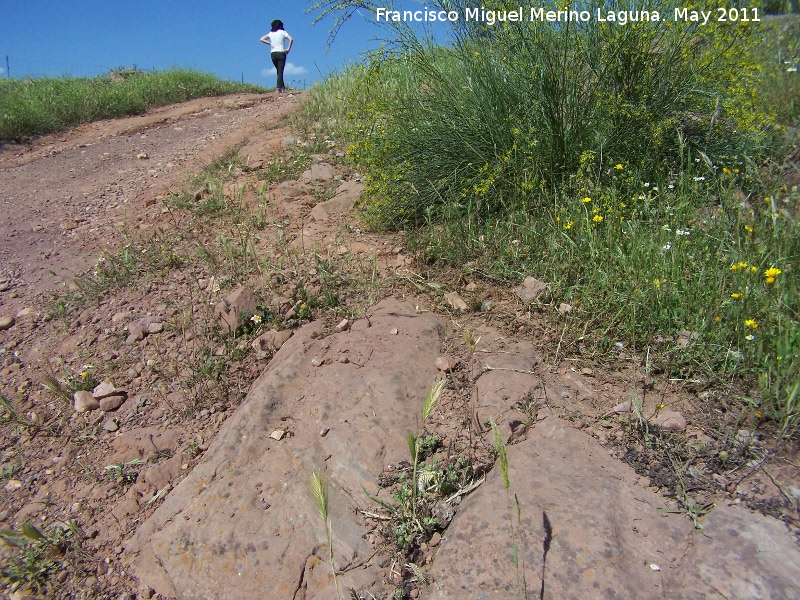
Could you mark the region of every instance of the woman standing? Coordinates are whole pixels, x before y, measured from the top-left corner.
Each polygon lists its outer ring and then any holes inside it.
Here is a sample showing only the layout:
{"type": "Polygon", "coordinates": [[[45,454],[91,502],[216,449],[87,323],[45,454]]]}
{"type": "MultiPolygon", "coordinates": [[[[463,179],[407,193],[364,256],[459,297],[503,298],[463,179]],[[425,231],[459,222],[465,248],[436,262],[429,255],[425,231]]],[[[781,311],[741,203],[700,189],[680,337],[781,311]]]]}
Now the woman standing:
{"type": "Polygon", "coordinates": [[[271,58],[277,72],[277,90],[279,94],[285,92],[285,86],[283,78],[287,55],[291,49],[293,44],[293,39],[284,29],[282,21],[278,20],[274,20],[271,24],[271,31],[260,39],[261,43],[269,44],[271,48],[271,58]],[[288,47],[285,45],[288,39],[288,47]]]}

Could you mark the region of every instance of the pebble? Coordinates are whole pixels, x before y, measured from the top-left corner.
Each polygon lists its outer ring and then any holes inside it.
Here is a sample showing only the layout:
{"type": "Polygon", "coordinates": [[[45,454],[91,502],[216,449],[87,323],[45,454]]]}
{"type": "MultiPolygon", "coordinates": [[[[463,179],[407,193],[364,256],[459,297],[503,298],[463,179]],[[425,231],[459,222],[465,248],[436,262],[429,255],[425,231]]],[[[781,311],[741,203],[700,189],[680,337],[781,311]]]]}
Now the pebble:
{"type": "Polygon", "coordinates": [[[76,391],[73,396],[74,402],[74,409],[76,413],[83,413],[98,409],[100,405],[99,401],[95,398],[91,392],[82,390],[76,391]]]}
{"type": "Polygon", "coordinates": [[[321,366],[323,362],[324,361],[320,358],[315,356],[311,361],[312,366],[317,367],[321,366]]]}
{"type": "Polygon", "coordinates": [[[445,356],[441,356],[436,359],[435,364],[438,370],[447,373],[451,372],[455,368],[456,364],[455,359],[445,356]]]}
{"type": "Polygon", "coordinates": [[[147,327],[147,332],[150,334],[154,334],[161,333],[164,328],[163,322],[156,322],[150,323],[147,327]]]}
{"type": "Polygon", "coordinates": [[[657,426],[663,430],[679,432],[685,431],[687,424],[685,417],[682,414],[675,411],[667,410],[663,410],[652,420],[652,424],[657,426]]]}
{"type": "Polygon", "coordinates": [[[431,548],[438,546],[441,540],[441,534],[438,532],[434,532],[434,533],[431,537],[429,544],[431,548]]]}
{"type": "Polygon", "coordinates": [[[584,368],[579,372],[584,376],[593,376],[593,370],[589,368],[584,368]]]}
{"type": "Polygon", "coordinates": [[[396,336],[399,333],[397,328],[392,328],[390,331],[390,335],[396,336]]]}
{"type": "Polygon", "coordinates": [[[342,332],[350,328],[350,321],[347,319],[343,319],[335,328],[336,333],[337,332],[342,332]]]}
{"type": "Polygon", "coordinates": [[[125,401],[127,397],[120,395],[113,395],[115,396],[110,396],[100,399],[99,404],[100,409],[106,412],[117,410],[125,401]]]}
{"type": "Polygon", "coordinates": [[[619,404],[614,407],[612,411],[617,414],[622,414],[631,412],[631,401],[626,401],[619,404]]]}
{"type": "Polygon", "coordinates": [[[349,358],[346,356],[340,356],[336,361],[342,364],[346,364],[349,363],[349,358]]]}
{"type": "Polygon", "coordinates": [[[103,426],[103,429],[108,432],[114,432],[118,430],[119,428],[118,424],[112,419],[106,421],[103,426]]]}
{"type": "Polygon", "coordinates": [[[325,437],[328,433],[330,430],[330,428],[326,427],[325,427],[320,430],[320,437],[325,437]]]}
{"type": "Polygon", "coordinates": [[[17,490],[23,487],[23,483],[16,479],[10,479],[4,487],[5,491],[9,492],[17,490]]]}
{"type": "Polygon", "coordinates": [[[468,308],[468,306],[464,300],[460,296],[457,292],[452,292],[445,295],[444,298],[445,302],[453,308],[457,310],[466,311],[468,308]]]}
{"type": "Polygon", "coordinates": [[[572,312],[573,308],[573,306],[567,303],[561,303],[558,308],[558,312],[563,315],[566,315],[572,312]]]}
{"type": "Polygon", "coordinates": [[[11,328],[15,323],[14,317],[8,316],[2,316],[0,319],[0,331],[7,330],[11,328]]]}
{"type": "Polygon", "coordinates": [[[10,282],[8,281],[2,281],[4,282],[0,282],[0,292],[2,292],[7,291],[10,287],[10,282]]]}
{"type": "Polygon", "coordinates": [[[285,431],[283,430],[276,430],[271,433],[269,437],[278,441],[282,440],[285,435],[285,431]]]}
{"type": "Polygon", "coordinates": [[[65,570],[61,570],[58,574],[56,578],[57,582],[60,583],[64,583],[66,580],[68,576],[68,572],[65,570]]]}
{"type": "Polygon", "coordinates": [[[116,388],[111,380],[105,380],[93,389],[92,394],[98,400],[105,397],[114,395],[116,388]]]}

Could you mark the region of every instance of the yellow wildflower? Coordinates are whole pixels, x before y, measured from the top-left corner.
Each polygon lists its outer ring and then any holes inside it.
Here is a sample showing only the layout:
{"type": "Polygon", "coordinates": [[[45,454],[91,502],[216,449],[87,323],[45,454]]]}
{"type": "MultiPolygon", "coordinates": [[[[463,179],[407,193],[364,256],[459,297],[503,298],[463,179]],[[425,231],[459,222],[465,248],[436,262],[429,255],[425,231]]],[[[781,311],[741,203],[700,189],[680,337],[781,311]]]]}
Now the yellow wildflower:
{"type": "Polygon", "coordinates": [[[759,326],[758,325],[754,319],[748,319],[744,321],[744,324],[751,329],[755,329],[759,326]]]}
{"type": "Polygon", "coordinates": [[[603,216],[598,214],[597,214],[593,217],[593,221],[597,223],[599,223],[603,221],[603,216]]]}
{"type": "Polygon", "coordinates": [[[569,230],[574,225],[574,221],[570,221],[564,225],[564,229],[569,230]]]}
{"type": "Polygon", "coordinates": [[[582,199],[582,202],[585,204],[589,203],[593,200],[591,198],[587,196],[582,199]]]}
{"type": "Polygon", "coordinates": [[[741,298],[741,293],[732,293],[731,296],[732,298],[737,299],[741,298]]]}
{"type": "Polygon", "coordinates": [[[618,163],[618,164],[615,165],[615,169],[620,170],[622,170],[624,168],[623,165],[618,163]]]}

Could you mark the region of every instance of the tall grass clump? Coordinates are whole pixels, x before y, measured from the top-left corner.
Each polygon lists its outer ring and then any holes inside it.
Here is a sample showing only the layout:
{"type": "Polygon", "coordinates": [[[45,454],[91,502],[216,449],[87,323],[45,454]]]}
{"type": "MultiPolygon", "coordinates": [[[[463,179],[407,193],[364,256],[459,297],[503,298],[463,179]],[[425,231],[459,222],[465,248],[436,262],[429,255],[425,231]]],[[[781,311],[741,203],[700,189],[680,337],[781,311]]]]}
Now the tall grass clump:
{"type": "MultiPolygon", "coordinates": [[[[797,386],[800,308],[795,272],[800,248],[797,210],[800,197],[782,162],[798,117],[798,18],[790,16],[736,24],[711,21],[705,26],[674,21],[672,0],[652,0],[635,8],[660,13],[661,22],[597,22],[595,5],[576,3],[569,8],[591,12],[589,22],[498,21],[438,23],[432,36],[390,22],[387,49],[322,85],[314,111],[330,115],[349,142],[348,156],[365,175],[367,193],[361,207],[366,223],[378,229],[409,228],[413,245],[426,262],[454,266],[514,282],[531,273],[551,283],[550,304],[570,303],[574,308],[563,324],[578,340],[571,349],[595,356],[622,347],[633,353],[646,350],[669,376],[702,380],[743,377],[761,389],[759,400],[749,399],[756,417],[772,418],[785,436],[800,432],[797,386]]],[[[344,19],[369,3],[336,0],[318,3],[318,13],[344,19]]],[[[428,8],[464,11],[472,2],[428,1],[428,8]]],[[[517,8],[517,2],[485,1],[482,6],[498,15],[517,8]]],[[[601,10],[631,10],[627,3],[608,1],[601,10]]],[[[564,8],[544,2],[544,10],[564,8]]]]}
{"type": "Polygon", "coordinates": [[[226,81],[209,74],[180,69],[156,72],[125,70],[126,76],[115,78],[104,76],[92,78],[32,78],[0,80],[0,140],[8,140],[60,131],[76,125],[102,119],[139,114],[151,108],[198,98],[240,92],[258,92],[265,91],[259,86],[226,81]]]}

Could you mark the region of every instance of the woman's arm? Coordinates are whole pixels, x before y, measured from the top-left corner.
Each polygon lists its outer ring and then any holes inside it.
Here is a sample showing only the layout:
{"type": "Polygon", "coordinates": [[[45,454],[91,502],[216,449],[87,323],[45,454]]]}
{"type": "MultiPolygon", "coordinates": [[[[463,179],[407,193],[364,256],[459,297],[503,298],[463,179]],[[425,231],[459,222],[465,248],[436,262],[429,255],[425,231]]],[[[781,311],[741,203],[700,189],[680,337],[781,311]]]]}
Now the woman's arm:
{"type": "Polygon", "coordinates": [[[269,34],[266,34],[260,38],[260,41],[263,43],[268,44],[270,43],[269,34]]]}
{"type": "Polygon", "coordinates": [[[290,40],[289,41],[289,45],[286,49],[286,53],[289,53],[290,49],[291,50],[293,43],[293,38],[288,34],[286,34],[286,39],[290,40]]]}

